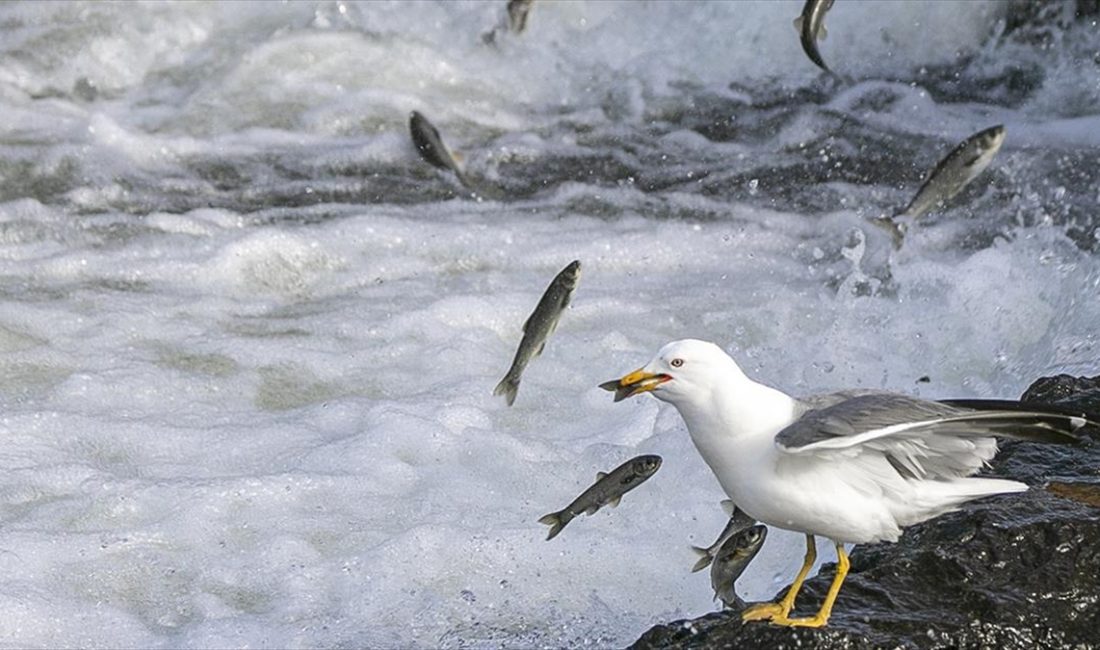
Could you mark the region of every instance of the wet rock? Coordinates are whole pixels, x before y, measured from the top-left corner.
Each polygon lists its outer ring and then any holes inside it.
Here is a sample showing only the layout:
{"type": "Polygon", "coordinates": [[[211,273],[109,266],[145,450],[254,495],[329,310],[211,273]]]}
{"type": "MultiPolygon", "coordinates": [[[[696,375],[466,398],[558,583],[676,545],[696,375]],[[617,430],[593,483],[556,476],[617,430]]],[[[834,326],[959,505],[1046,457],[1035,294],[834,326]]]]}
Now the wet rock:
{"type": "Polygon", "coordinates": [[[1089,20],[1100,14],[1100,0],[1066,0],[1062,2],[1035,2],[1031,0],[1010,0],[1006,8],[1004,30],[1006,35],[1052,28],[1067,29],[1073,22],[1089,20]]]}
{"type": "MultiPolygon", "coordinates": [[[[1100,432],[1090,431],[1091,440],[1077,446],[1006,444],[989,473],[1026,481],[1033,487],[1026,493],[993,497],[968,504],[961,512],[951,513],[907,529],[899,543],[855,547],[850,573],[826,629],[790,629],[758,623],[742,624],[734,612],[722,612],[651,628],[635,643],[634,648],[849,648],[996,648],[1000,650],[1100,647],[1100,432]]],[[[1100,412],[1100,379],[1062,376],[1040,379],[1024,393],[1024,400],[1092,413],[1100,412]]],[[[799,598],[799,613],[813,614],[831,581],[834,567],[827,564],[820,575],[808,581],[799,598]]],[[[801,558],[791,557],[792,577],[801,558]]]]}
{"type": "Polygon", "coordinates": [[[1058,376],[1040,378],[1027,389],[1020,400],[1025,401],[1050,404],[1075,408],[1091,413],[1100,413],[1100,377],[1074,377],[1070,375],[1063,374],[1058,376]]]}

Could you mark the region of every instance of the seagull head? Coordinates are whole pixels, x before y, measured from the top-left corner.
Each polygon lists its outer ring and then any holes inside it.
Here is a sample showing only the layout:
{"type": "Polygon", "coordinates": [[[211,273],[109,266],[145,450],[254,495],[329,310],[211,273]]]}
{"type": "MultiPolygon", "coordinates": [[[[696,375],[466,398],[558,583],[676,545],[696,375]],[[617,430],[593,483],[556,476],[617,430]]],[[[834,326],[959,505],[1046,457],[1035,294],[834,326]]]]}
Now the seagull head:
{"type": "Polygon", "coordinates": [[[615,402],[645,392],[652,392],[655,397],[674,404],[709,394],[714,387],[742,375],[733,360],[718,346],[713,343],[692,339],[685,339],[666,344],[648,364],[618,379],[603,383],[599,387],[615,392],[615,402]]]}

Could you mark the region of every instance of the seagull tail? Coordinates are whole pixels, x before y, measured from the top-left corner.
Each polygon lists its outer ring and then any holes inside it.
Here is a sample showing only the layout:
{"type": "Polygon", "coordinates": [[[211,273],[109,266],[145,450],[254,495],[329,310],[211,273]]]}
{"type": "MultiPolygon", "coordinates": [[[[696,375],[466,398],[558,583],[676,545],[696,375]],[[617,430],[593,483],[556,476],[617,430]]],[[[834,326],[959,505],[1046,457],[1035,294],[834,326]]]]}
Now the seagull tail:
{"type": "Polygon", "coordinates": [[[1023,492],[1029,489],[1026,484],[1012,480],[989,478],[966,478],[951,482],[955,488],[954,493],[968,500],[974,498],[990,495],[1023,492]]]}
{"type": "Polygon", "coordinates": [[[966,502],[988,496],[1022,492],[1028,490],[1028,485],[1016,481],[992,478],[968,477],[949,480],[919,481],[912,483],[917,490],[913,498],[903,505],[894,513],[900,529],[959,509],[966,502]]]}
{"type": "Polygon", "coordinates": [[[516,398],[520,381],[518,377],[514,377],[510,374],[500,381],[494,390],[493,395],[504,395],[506,399],[508,406],[512,406],[516,398]]]}
{"type": "MultiPolygon", "coordinates": [[[[967,477],[944,481],[923,481],[919,483],[920,493],[917,500],[923,502],[937,511],[933,516],[955,510],[965,502],[992,495],[1022,492],[1028,490],[1028,486],[1021,482],[1003,479],[976,477],[967,477]]],[[[908,521],[902,525],[909,525],[908,521]]]]}
{"type": "Polygon", "coordinates": [[[558,535],[564,527],[570,520],[564,511],[546,514],[538,520],[538,522],[551,527],[546,540],[548,541],[558,535]]]}

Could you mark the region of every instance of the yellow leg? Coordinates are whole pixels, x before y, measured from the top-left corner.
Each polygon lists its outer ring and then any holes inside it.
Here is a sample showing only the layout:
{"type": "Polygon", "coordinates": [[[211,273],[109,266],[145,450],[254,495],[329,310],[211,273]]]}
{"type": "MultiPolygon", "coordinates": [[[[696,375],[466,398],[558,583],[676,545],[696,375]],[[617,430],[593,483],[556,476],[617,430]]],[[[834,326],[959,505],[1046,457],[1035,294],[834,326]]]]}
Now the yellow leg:
{"type": "Polygon", "coordinates": [[[816,545],[813,535],[806,534],[807,547],[804,562],[794,581],[785,596],[779,603],[767,602],[754,604],[745,609],[742,614],[742,621],[786,619],[793,608],[797,595],[800,590],[805,579],[816,560],[816,545]]]}
{"type": "Polygon", "coordinates": [[[771,622],[779,625],[807,627],[822,627],[827,623],[831,610],[850,567],[849,559],[842,544],[834,542],[838,558],[836,573],[834,580],[818,613],[812,617],[792,619],[785,617],[771,619],[771,622]]]}

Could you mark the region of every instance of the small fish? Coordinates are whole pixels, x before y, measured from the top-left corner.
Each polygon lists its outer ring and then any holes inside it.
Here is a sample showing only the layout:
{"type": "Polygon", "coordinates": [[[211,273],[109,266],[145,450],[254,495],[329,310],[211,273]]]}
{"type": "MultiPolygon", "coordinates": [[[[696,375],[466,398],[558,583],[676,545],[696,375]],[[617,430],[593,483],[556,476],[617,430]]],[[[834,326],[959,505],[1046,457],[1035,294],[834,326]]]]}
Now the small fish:
{"type": "Polygon", "coordinates": [[[987,168],[1003,143],[1005,136],[1005,129],[1001,124],[974,134],[958,145],[936,165],[909,205],[896,217],[905,217],[916,218],[933,208],[941,206],[957,194],[968,184],[987,168]]]}
{"type": "Polygon", "coordinates": [[[533,4],[534,0],[508,0],[506,7],[506,14],[502,22],[481,36],[482,40],[485,44],[495,46],[499,34],[505,32],[520,34],[525,30],[529,14],[533,4]]]}
{"type": "Polygon", "coordinates": [[[702,570],[711,564],[716,554],[724,542],[736,533],[749,527],[756,523],[755,519],[751,517],[738,508],[729,500],[723,500],[722,506],[729,516],[729,521],[714,543],[706,548],[692,546],[692,549],[701,557],[692,568],[693,573],[702,570]]]}
{"type": "Polygon", "coordinates": [[[823,40],[828,36],[824,23],[825,14],[832,8],[834,0],[806,0],[802,12],[794,21],[795,29],[799,32],[801,45],[811,61],[827,72],[832,72],[824,62],[817,48],[816,40],[823,40]]]}
{"type": "Polygon", "coordinates": [[[509,29],[514,33],[522,33],[525,29],[529,13],[532,7],[534,0],[508,0],[507,7],[508,21],[509,29]]]}
{"type": "Polygon", "coordinates": [[[472,187],[455,155],[444,143],[436,127],[425,117],[417,111],[411,111],[409,122],[410,134],[415,147],[423,160],[438,168],[452,171],[463,186],[467,188],[472,187]]]}
{"type": "Polygon", "coordinates": [[[596,482],[561,511],[545,515],[537,521],[551,527],[546,540],[553,539],[574,518],[582,513],[592,515],[605,505],[617,506],[624,494],[644,482],[658,470],[663,460],[657,455],[641,455],[627,461],[609,473],[598,472],[596,482]]]}
{"type": "Polygon", "coordinates": [[[906,208],[892,218],[882,217],[874,220],[875,224],[890,230],[896,248],[899,244],[906,231],[906,225],[897,219],[916,219],[931,209],[939,208],[956,195],[987,168],[1003,143],[1006,132],[1001,124],[974,134],[959,144],[937,164],[906,208]]]}
{"type": "Polygon", "coordinates": [[[553,333],[564,310],[569,304],[573,293],[579,281],[581,264],[579,260],[575,260],[562,270],[549,285],[535,309],[523,326],[523,336],[511,366],[507,373],[494,390],[494,395],[505,395],[509,407],[514,403],[523,371],[531,359],[541,354],[549,337],[553,333]]]}
{"type": "Polygon", "coordinates": [[[623,385],[623,379],[613,379],[598,386],[610,393],[614,393],[615,397],[614,401],[620,401],[638,393],[638,388],[652,384],[660,384],[668,379],[669,375],[658,375],[648,378],[636,384],[623,385]]]}
{"type": "Polygon", "coordinates": [[[725,541],[716,554],[711,569],[711,583],[715,593],[715,598],[721,600],[726,607],[736,609],[744,609],[746,604],[736,593],[734,587],[735,582],[759,551],[767,535],[767,528],[762,525],[754,525],[735,534],[725,541]]]}

